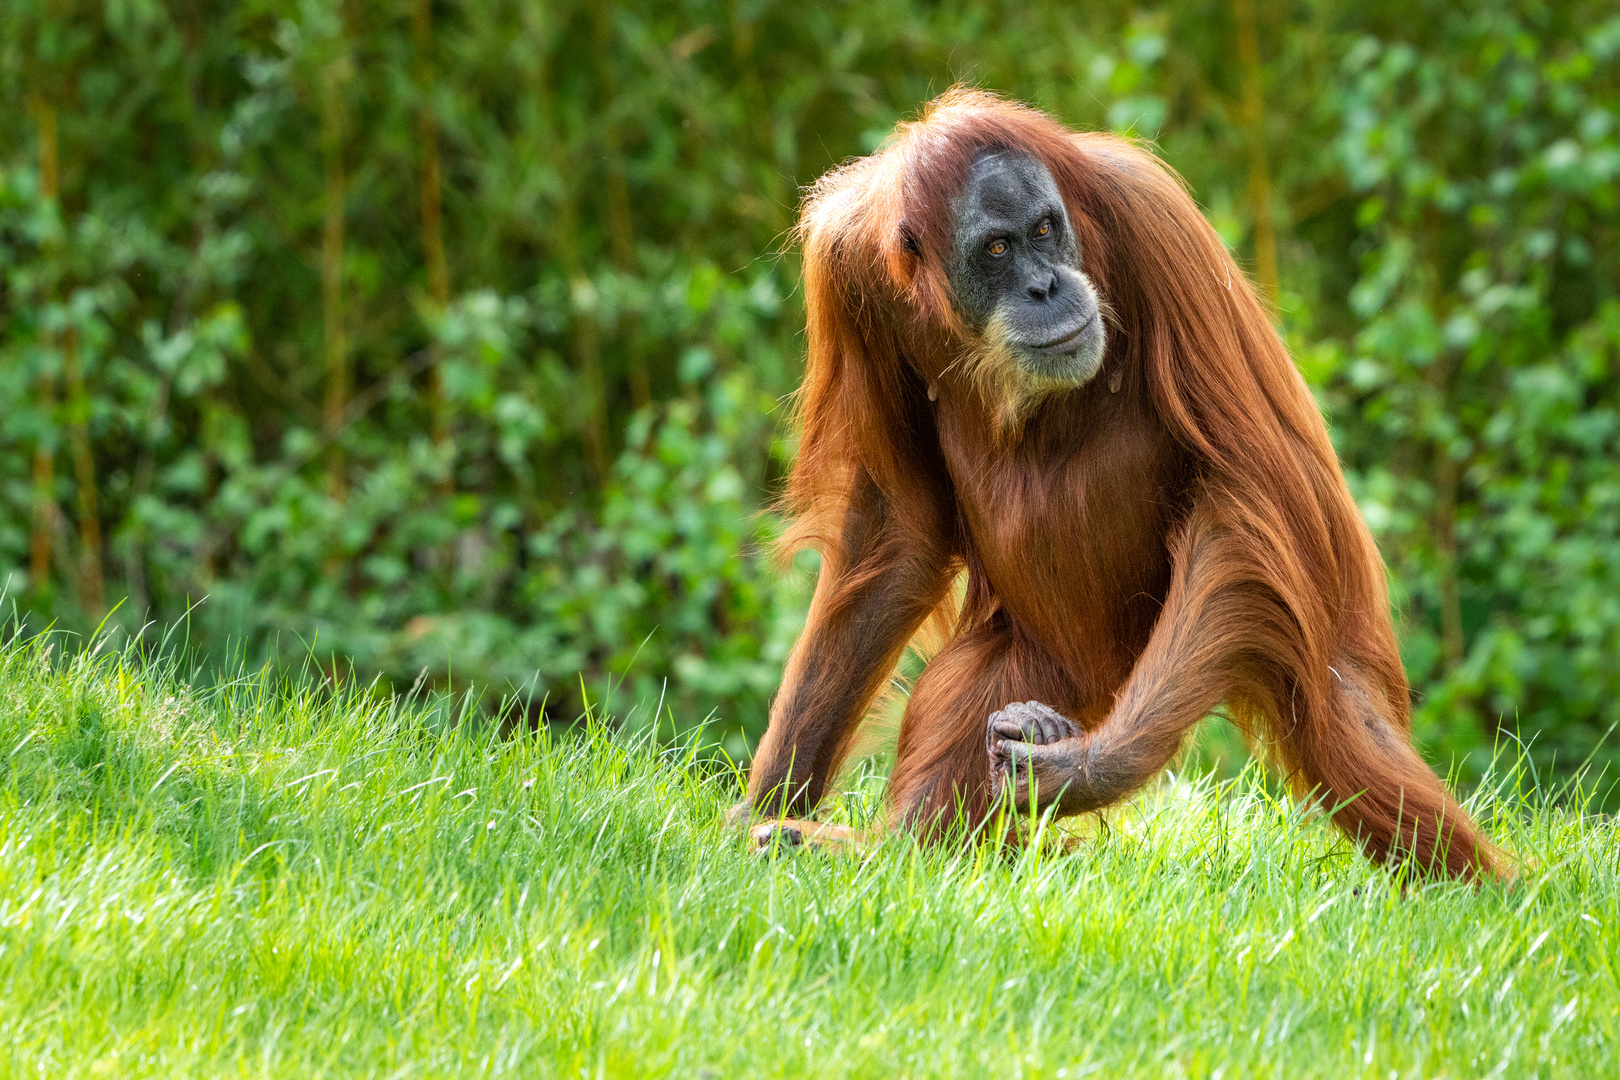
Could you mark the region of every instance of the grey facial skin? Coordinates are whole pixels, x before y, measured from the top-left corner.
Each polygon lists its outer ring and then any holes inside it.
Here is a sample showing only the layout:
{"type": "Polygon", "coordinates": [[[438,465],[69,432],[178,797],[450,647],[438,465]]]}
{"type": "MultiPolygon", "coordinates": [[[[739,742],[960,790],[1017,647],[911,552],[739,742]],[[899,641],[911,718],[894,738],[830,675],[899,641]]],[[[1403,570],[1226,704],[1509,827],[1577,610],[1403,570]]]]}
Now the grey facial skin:
{"type": "Polygon", "coordinates": [[[1097,292],[1081,269],[1081,253],[1057,187],[1047,168],[1028,156],[989,152],[975,162],[966,188],[955,205],[956,223],[954,245],[948,275],[960,317],[994,349],[1008,354],[1026,376],[1040,384],[1077,386],[1091,379],[1101,366],[1106,339],[1097,292]]]}

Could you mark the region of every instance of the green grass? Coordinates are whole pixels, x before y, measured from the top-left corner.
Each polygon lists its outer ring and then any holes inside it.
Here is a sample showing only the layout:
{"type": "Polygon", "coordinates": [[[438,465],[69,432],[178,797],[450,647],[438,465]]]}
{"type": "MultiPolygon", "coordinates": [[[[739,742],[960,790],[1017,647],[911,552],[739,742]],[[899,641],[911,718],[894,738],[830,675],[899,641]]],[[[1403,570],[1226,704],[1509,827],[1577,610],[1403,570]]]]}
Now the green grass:
{"type": "MultiPolygon", "coordinates": [[[[51,660],[37,642],[0,648],[0,1071],[17,1076],[1098,1076],[1620,1076],[1620,842],[1613,822],[1516,795],[1493,795],[1481,808],[1495,836],[1528,864],[1514,889],[1400,885],[1361,860],[1318,821],[1269,796],[1263,783],[1166,782],[1065,856],[1042,844],[1013,859],[984,848],[929,852],[895,837],[860,856],[752,857],[718,825],[739,779],[597,730],[577,737],[497,739],[487,730],[347,692],[287,691],[266,676],[196,690],[126,655],[51,660]]],[[[867,781],[835,810],[862,820],[876,810],[881,781],[867,781]]]]}

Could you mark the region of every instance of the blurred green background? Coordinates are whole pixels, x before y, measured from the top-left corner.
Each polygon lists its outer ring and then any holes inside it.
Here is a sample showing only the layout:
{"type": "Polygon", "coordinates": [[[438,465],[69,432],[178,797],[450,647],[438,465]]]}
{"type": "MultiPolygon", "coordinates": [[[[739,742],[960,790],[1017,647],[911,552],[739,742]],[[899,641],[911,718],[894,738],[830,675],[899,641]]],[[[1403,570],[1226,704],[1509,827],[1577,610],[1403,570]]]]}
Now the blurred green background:
{"type": "Polygon", "coordinates": [[[956,3],[660,0],[642,3],[4,0],[0,29],[0,578],[34,627],[159,626],[191,613],[183,638],[200,658],[307,663],[393,689],[470,687],[567,721],[589,700],[687,725],[711,716],[734,754],[757,736],[806,601],[814,559],[783,575],[764,552],[780,524],[763,511],[793,452],[783,404],[802,371],[799,259],[786,243],[800,188],[836,162],[875,149],[894,123],[958,80],[1026,99],[1072,124],[1153,139],[1261,287],[1330,421],[1353,487],[1385,553],[1425,749],[1477,773],[1500,731],[1522,733],[1544,766],[1578,765],[1620,718],[1620,210],[1620,19],[1611,3],[1385,2],[956,3]]]}

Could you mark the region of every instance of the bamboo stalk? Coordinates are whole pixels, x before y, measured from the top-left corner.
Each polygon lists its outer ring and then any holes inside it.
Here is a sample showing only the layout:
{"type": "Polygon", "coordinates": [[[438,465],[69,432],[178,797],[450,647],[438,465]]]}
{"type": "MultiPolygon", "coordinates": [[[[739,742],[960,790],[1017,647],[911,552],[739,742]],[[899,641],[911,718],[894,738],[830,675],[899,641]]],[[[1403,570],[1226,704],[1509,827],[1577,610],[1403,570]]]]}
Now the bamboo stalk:
{"type": "MultiPolygon", "coordinates": [[[[1456,460],[1442,440],[1432,442],[1434,502],[1431,536],[1435,551],[1442,653],[1448,672],[1462,664],[1466,650],[1460,598],[1460,563],[1456,533],[1457,505],[1464,464],[1456,460]]],[[[1424,299],[1437,323],[1445,323],[1447,303],[1442,289],[1442,220],[1438,209],[1432,204],[1424,208],[1417,238],[1424,266],[1422,285],[1424,299]]],[[[1456,350],[1448,347],[1441,350],[1423,375],[1438,407],[1450,411],[1449,397],[1457,360],[1456,350]]]]}
{"type": "Polygon", "coordinates": [[[62,363],[67,396],[70,443],[75,473],[79,517],[80,549],[79,597],[81,608],[94,618],[99,618],[104,611],[104,587],[101,557],[102,538],[97,495],[95,465],[88,429],[90,405],[81,369],[76,328],[69,326],[62,335],[62,363]]]}
{"type": "Polygon", "coordinates": [[[1276,230],[1272,215],[1272,190],[1265,136],[1265,113],[1257,23],[1253,0],[1233,0],[1237,50],[1242,82],[1242,108],[1249,143],[1249,175],[1248,192],[1255,250],[1255,273],[1264,297],[1269,304],[1276,305],[1279,291],[1276,230]]]}
{"type": "MultiPolygon", "coordinates": [[[[30,590],[37,595],[43,593],[48,586],[52,551],[52,538],[56,525],[57,508],[54,501],[54,448],[51,432],[44,432],[36,442],[32,473],[33,485],[33,506],[30,551],[30,590]]],[[[47,425],[55,407],[54,379],[49,372],[42,372],[35,384],[39,409],[47,425]]]]}
{"type": "Polygon", "coordinates": [[[55,107],[43,99],[36,99],[34,103],[40,164],[40,194],[46,199],[54,203],[59,199],[59,153],[57,115],[55,107]]]}
{"type": "MultiPolygon", "coordinates": [[[[615,264],[620,271],[632,274],[635,270],[634,230],[628,185],[617,125],[610,116],[602,126],[602,137],[605,145],[607,170],[606,201],[610,247],[615,264]]],[[[628,382],[632,406],[639,409],[651,400],[650,373],[638,340],[638,323],[633,313],[627,312],[621,317],[621,330],[626,349],[628,382]]],[[[608,4],[599,4],[594,7],[594,30],[600,87],[605,100],[612,102],[618,94],[608,58],[613,54],[612,29],[608,4]]]]}
{"type": "MultiPolygon", "coordinates": [[[[55,375],[47,368],[41,370],[36,380],[36,393],[42,428],[35,446],[32,473],[33,486],[29,585],[32,593],[39,596],[48,588],[52,553],[52,540],[59,511],[54,500],[54,449],[53,414],[55,410],[55,375]]],[[[35,109],[40,167],[40,191],[43,198],[55,206],[59,203],[58,137],[56,109],[47,102],[37,99],[35,109]]],[[[48,254],[55,255],[55,240],[50,240],[48,254]]],[[[46,345],[54,344],[47,332],[46,345]]]]}
{"type": "Polygon", "coordinates": [[[596,313],[596,292],[594,286],[580,267],[576,249],[565,262],[573,268],[571,283],[575,355],[579,360],[585,399],[581,432],[586,461],[599,488],[605,486],[609,472],[606,428],[605,383],[601,360],[599,325],[596,313]]]}
{"type": "Polygon", "coordinates": [[[322,67],[320,83],[321,133],[324,170],[324,217],[321,267],[323,310],[325,398],[322,423],[327,440],[327,493],[338,502],[346,497],[345,456],[338,438],[349,394],[349,377],[342,277],[346,184],[343,157],[343,116],[342,85],[348,74],[347,56],[341,56],[322,67]]]}
{"type": "MultiPolygon", "coordinates": [[[[635,269],[634,247],[631,238],[633,227],[628,186],[615,133],[609,140],[608,215],[615,263],[622,272],[633,273],[635,269]]],[[[639,325],[634,313],[626,312],[621,321],[627,356],[628,380],[632,406],[638,409],[651,401],[650,375],[646,359],[638,340],[639,325]]]]}
{"type": "Polygon", "coordinates": [[[1436,471],[1436,495],[1434,536],[1438,565],[1442,649],[1447,668],[1454,669],[1462,663],[1466,649],[1461,613],[1456,530],[1456,517],[1459,471],[1457,463],[1443,450],[1436,471]]]}
{"type": "MultiPolygon", "coordinates": [[[[598,488],[605,486],[609,472],[607,422],[595,287],[585,272],[578,239],[579,232],[575,188],[565,181],[558,200],[553,250],[568,276],[572,297],[571,327],[573,332],[573,350],[584,394],[576,413],[586,466],[598,488]]],[[[542,55],[537,88],[543,136],[554,159],[565,159],[569,153],[551,122],[553,103],[542,55]]],[[[571,169],[562,169],[564,177],[573,175],[571,169]]]]}
{"type": "MultiPolygon", "coordinates": [[[[428,289],[437,313],[442,313],[450,300],[450,285],[442,223],[442,187],[438,121],[433,100],[436,72],[432,57],[432,23],[431,0],[415,0],[412,21],[413,37],[417,52],[417,78],[420,97],[418,129],[421,146],[420,205],[422,241],[428,278],[428,289]]],[[[430,345],[433,355],[431,366],[430,403],[433,442],[442,450],[450,445],[452,438],[449,413],[445,399],[439,342],[430,345]]],[[[440,487],[446,494],[453,489],[453,470],[440,487]]]]}

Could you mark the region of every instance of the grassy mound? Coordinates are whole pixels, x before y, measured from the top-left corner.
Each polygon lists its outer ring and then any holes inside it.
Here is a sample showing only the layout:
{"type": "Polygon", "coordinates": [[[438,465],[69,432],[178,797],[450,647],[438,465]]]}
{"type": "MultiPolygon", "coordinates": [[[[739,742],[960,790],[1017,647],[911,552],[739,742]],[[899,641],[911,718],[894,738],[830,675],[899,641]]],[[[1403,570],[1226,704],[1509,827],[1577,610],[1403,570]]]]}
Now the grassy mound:
{"type": "MultiPolygon", "coordinates": [[[[199,690],[128,655],[53,659],[39,642],[0,648],[0,1068],[10,1076],[540,1076],[1483,1076],[1620,1075],[1620,842],[1612,821],[1501,793],[1478,805],[1493,835],[1527,864],[1517,888],[1401,887],[1317,823],[1252,783],[1171,782],[1120,811],[1069,856],[1040,846],[1013,860],[986,850],[925,851],[895,837],[861,855],[754,858],[717,824],[739,780],[603,731],[510,739],[352,692],[288,691],[261,677],[199,690]]],[[[834,811],[860,820],[874,812],[878,791],[865,784],[834,811]]]]}

